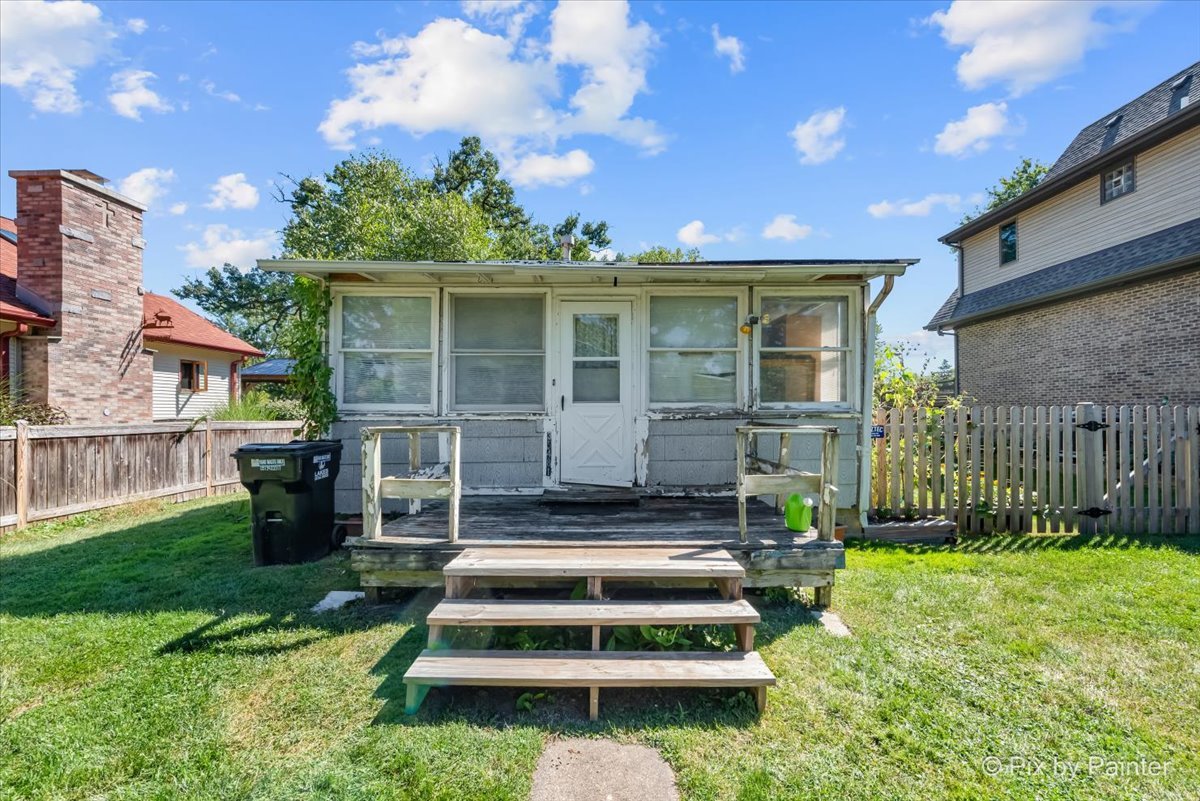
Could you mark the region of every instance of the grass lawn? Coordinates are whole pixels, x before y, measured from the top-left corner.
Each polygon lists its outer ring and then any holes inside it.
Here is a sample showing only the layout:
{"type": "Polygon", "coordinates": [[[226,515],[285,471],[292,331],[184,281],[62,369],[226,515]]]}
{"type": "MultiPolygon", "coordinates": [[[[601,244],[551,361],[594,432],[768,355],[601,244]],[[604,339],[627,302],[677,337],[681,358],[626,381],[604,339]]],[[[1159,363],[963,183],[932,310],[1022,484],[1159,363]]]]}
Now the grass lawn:
{"type": "Polygon", "coordinates": [[[547,738],[563,733],[642,742],[658,748],[676,771],[683,796],[690,799],[1193,798],[1200,789],[1200,537],[1163,540],[995,537],[951,547],[852,546],[833,603],[856,636],[839,640],[815,625],[801,604],[763,605],[761,652],[780,680],[760,721],[746,695],[727,692],[605,692],[600,723],[587,723],[584,692],[560,691],[524,713],[515,710],[516,691],[432,692],[419,717],[404,717],[402,674],[424,643],[423,613],[433,600],[426,593],[407,604],[312,615],[306,610],[331,590],[357,587],[344,555],[306,566],[252,568],[245,499],[234,497],[176,505],[150,504],[38,527],[0,539],[0,798],[206,798],[519,799],[528,796],[534,766],[547,738]],[[1166,763],[1164,775],[1147,775],[1142,760],[1166,763]],[[1089,757],[1121,764],[1089,770],[1089,757]]]}

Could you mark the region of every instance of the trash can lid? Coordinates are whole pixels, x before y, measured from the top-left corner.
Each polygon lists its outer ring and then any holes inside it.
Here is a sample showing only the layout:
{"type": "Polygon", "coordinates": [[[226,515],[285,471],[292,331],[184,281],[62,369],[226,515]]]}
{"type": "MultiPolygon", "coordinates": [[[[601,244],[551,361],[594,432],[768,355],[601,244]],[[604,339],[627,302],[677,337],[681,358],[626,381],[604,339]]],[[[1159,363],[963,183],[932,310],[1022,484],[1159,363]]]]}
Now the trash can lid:
{"type": "Polygon", "coordinates": [[[313,453],[323,453],[342,449],[341,441],[321,440],[308,441],[296,440],[288,443],[245,443],[232,455],[236,457],[242,455],[258,455],[271,454],[298,457],[313,453]]]}

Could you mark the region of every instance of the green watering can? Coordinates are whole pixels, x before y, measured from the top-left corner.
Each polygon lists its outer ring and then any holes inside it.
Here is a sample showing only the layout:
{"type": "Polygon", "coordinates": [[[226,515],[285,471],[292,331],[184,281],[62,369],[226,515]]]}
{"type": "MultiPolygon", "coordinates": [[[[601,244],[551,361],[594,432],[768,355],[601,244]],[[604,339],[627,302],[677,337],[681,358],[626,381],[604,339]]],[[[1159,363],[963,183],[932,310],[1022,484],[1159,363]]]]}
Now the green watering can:
{"type": "Polygon", "coordinates": [[[806,532],[811,528],[813,517],[814,505],[812,499],[803,497],[798,494],[790,494],[785,503],[785,524],[788,529],[797,532],[806,532]]]}

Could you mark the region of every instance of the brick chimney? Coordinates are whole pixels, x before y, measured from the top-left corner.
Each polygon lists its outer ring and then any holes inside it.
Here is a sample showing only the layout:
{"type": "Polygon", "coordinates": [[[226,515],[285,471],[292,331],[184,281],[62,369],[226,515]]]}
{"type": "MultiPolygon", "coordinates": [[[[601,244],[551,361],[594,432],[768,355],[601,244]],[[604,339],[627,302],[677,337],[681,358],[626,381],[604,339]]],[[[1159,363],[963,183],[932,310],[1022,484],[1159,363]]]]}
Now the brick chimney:
{"type": "Polygon", "coordinates": [[[22,387],[30,400],[45,402],[65,410],[74,424],[144,422],[152,419],[152,358],[142,353],[142,217],[145,207],[105,186],[104,178],[86,170],[15,170],[8,173],[17,183],[18,294],[59,321],[56,327],[22,339],[22,387]]]}

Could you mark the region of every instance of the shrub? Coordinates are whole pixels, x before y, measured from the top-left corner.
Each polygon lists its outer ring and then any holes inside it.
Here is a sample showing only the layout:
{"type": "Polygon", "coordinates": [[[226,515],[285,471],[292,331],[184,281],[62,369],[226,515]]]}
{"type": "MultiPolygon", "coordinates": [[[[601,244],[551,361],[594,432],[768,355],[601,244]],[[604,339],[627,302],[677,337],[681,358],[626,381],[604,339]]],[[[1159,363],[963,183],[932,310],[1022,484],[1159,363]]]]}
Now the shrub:
{"type": "Polygon", "coordinates": [[[23,420],[34,425],[59,425],[67,423],[69,419],[65,411],[57,407],[42,403],[28,401],[22,395],[13,393],[8,378],[0,379],[0,425],[7,426],[15,425],[16,421],[23,420]]]}
{"type": "Polygon", "coordinates": [[[244,393],[239,400],[233,401],[211,412],[212,419],[226,421],[266,421],[299,420],[303,418],[303,412],[299,401],[287,398],[274,398],[259,390],[253,390],[244,393]]]}

